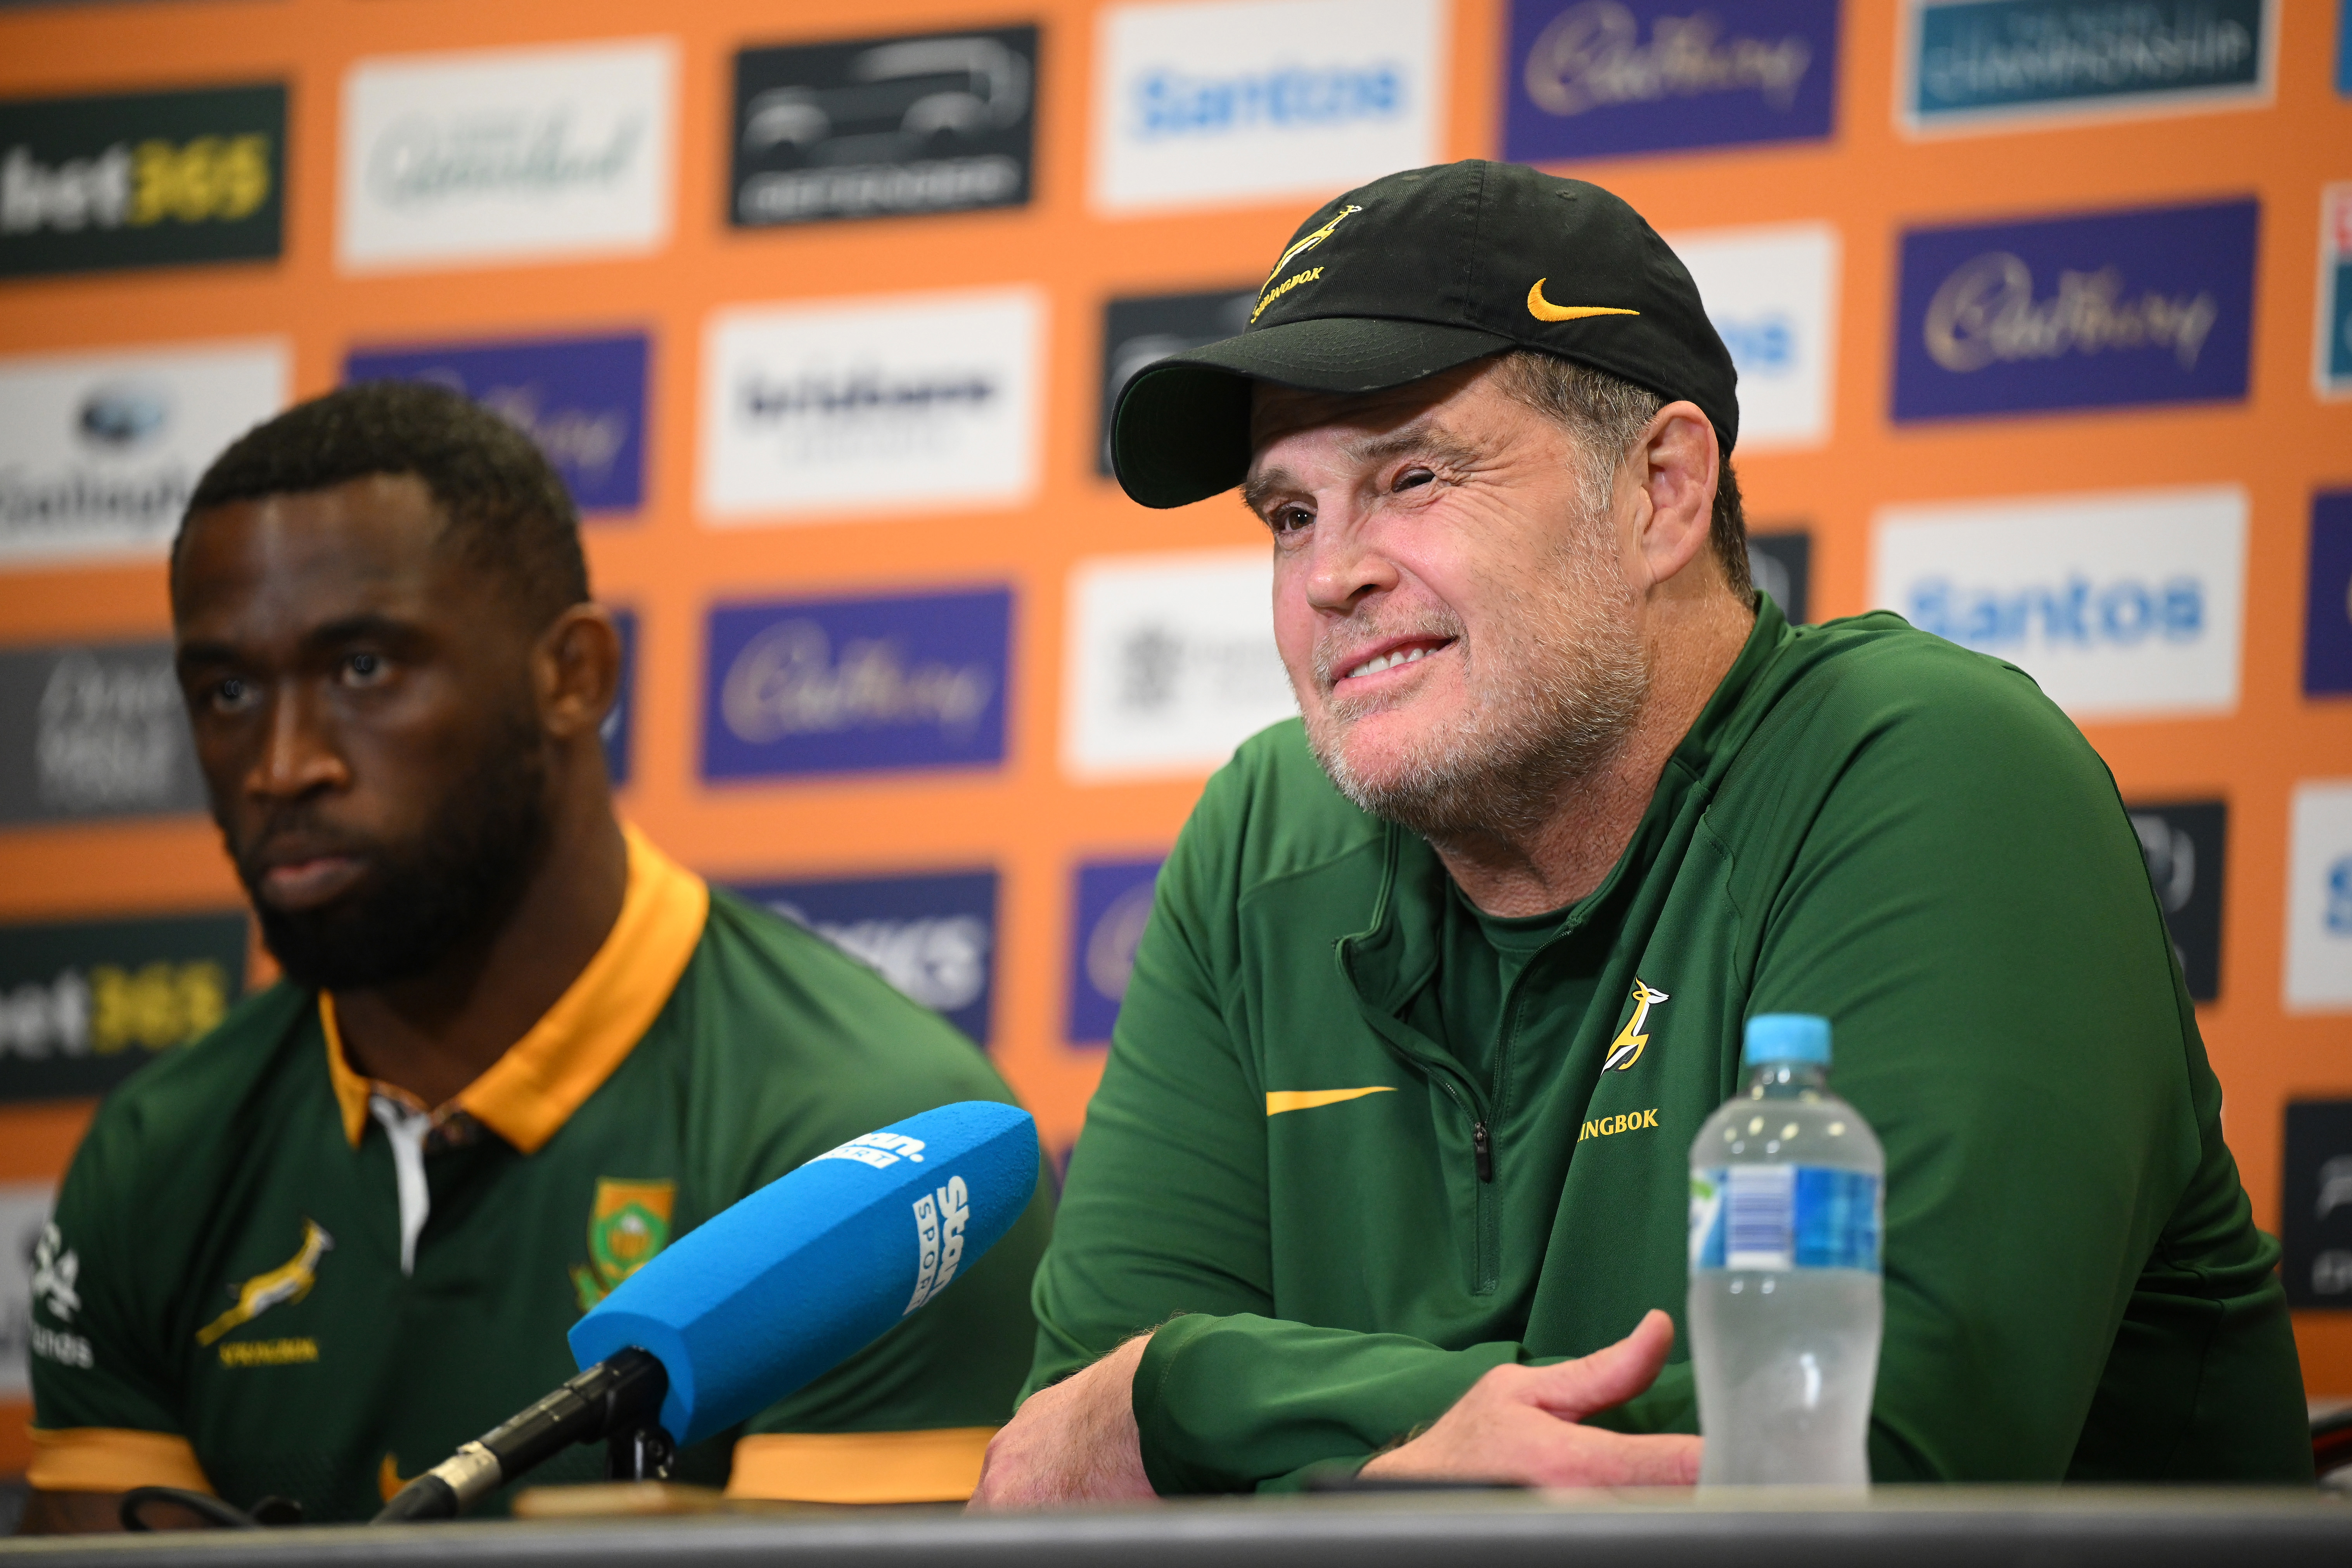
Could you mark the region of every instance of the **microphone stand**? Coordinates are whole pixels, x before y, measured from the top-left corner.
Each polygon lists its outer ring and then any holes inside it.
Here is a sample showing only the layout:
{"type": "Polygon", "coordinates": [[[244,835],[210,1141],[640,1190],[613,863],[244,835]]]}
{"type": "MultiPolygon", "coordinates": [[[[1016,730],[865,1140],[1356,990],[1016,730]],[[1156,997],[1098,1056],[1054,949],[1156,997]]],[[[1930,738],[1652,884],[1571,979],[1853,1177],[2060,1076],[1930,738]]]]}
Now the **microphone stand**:
{"type": "Polygon", "coordinates": [[[674,1465],[675,1445],[657,1421],[669,1380],[662,1363],[649,1352],[632,1346],[581,1372],[553,1392],[406,1484],[372,1521],[380,1523],[454,1518],[483,1497],[575,1443],[608,1439],[608,1475],[618,1479],[666,1479],[674,1465]]]}

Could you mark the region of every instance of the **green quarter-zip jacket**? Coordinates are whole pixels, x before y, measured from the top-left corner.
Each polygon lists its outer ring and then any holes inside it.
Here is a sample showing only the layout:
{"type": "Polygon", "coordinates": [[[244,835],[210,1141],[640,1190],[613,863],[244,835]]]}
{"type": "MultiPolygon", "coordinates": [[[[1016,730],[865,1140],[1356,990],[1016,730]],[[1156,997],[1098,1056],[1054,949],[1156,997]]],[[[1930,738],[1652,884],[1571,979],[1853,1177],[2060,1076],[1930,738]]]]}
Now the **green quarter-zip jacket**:
{"type": "Polygon", "coordinates": [[[1483,931],[1425,840],[1353,808],[1321,774],[1295,721],[1255,736],[1211,782],[1167,863],[1034,1297],[1041,1329],[1033,1390],[1157,1325],[1132,1386],[1147,1473],[1163,1493],[1286,1486],[1319,1463],[1355,1462],[1439,1415],[1490,1366],[1589,1354],[1661,1307],[1677,1320],[1675,1357],[1650,1392],[1596,1421],[1622,1430],[1696,1430],[1685,1318],[1688,1147],[1704,1119],[1736,1089],[1744,1018],[1780,1010],[1824,1014],[1836,1030],[1833,1083],[1885,1144],[1885,1335],[1869,1448],[1878,1479],[2310,1479],[2305,1406],[2273,1240],[2257,1231],[2220,1126],[2220,1097],[2132,830],[2101,759],[2023,673],[1877,615],[1793,630],[1766,597],[1748,642],[1668,764],[1621,863],[1544,938],[1483,931]]]}

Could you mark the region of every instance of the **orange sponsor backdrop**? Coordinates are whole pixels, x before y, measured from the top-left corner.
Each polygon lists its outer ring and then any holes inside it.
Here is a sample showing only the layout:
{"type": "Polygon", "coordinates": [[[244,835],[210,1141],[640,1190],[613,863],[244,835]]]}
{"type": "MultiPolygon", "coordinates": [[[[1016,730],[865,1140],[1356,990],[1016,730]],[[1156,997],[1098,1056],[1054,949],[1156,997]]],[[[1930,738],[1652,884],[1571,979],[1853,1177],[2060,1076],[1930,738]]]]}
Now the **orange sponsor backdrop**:
{"type": "MultiPolygon", "coordinates": [[[[1229,498],[1164,514],[1134,507],[1094,470],[1103,302],[1111,297],[1223,288],[1257,279],[1309,201],[1244,204],[1165,216],[1097,217],[1087,204],[1097,7],[1082,1],[869,0],[858,7],[723,0],[656,8],[605,0],[283,0],[37,7],[0,16],[0,98],[281,79],[290,87],[283,260],[0,282],[0,349],[17,353],[284,334],[298,396],[331,387],[351,346],[640,328],[653,339],[645,509],[587,532],[596,588],[640,616],[637,735],[625,811],[688,864],[751,880],[993,865],[1001,877],[993,1055],[1057,1147],[1075,1137],[1101,1059],[1062,1039],[1073,867],[1081,858],[1157,855],[1181,824],[1200,781],[1076,785],[1060,770],[1066,584],[1075,562],[1103,553],[1250,544],[1258,531],[1229,498]],[[708,313],[729,303],[1032,283],[1047,297],[1039,482],[1029,505],[720,531],[698,522],[694,497],[701,344],[708,313]],[[679,62],[673,237],[649,256],[366,277],[338,272],[334,239],[340,84],[362,56],[658,36],[676,40],[679,62]],[[712,600],[1009,581],[1015,593],[1006,761],[1001,770],[705,787],[697,777],[704,610],[712,600]],[[1003,211],[741,231],[723,226],[733,51],[743,46],[1034,21],[1042,29],[1033,200],[1003,211]]],[[[2231,810],[2221,998],[2200,1016],[2228,1098],[2227,1128],[2263,1224],[2278,1226],[2282,1106],[2292,1096],[2352,1096],[2352,1035],[2344,1015],[2288,1016],[2280,1002],[2289,802],[2294,780],[2352,773],[2352,703],[2305,701],[2298,685],[2307,525],[2314,489],[2352,486],[2352,406],[2318,400],[2311,373],[2320,185],[2352,177],[2352,105],[2333,89],[2336,5],[2287,0],[2272,106],[1923,142],[1905,139],[1892,120],[1897,7],[1874,0],[1845,6],[1834,134],[1830,141],[1561,166],[1623,194],[1664,232],[1799,219],[1832,222],[1843,238],[1832,438],[1820,449],[1741,458],[1754,523],[1811,527],[1815,618],[1866,608],[1871,514],[1887,503],[2236,482],[2252,501],[2241,700],[2230,717],[2089,726],[2130,800],[2225,798],[2231,810]],[[2251,396],[2241,404],[1890,426],[1895,246],[1905,226],[2249,195],[2262,202],[2251,396]]],[[[0,921],[222,908],[238,892],[209,825],[188,817],[0,832],[0,921]]],[[[0,571],[0,645],[160,635],[169,628],[161,568],[0,571]]],[[[1505,16],[1500,0],[1460,0],[1451,8],[1446,154],[1498,153],[1505,16]]],[[[60,1173],[89,1105],[0,1106],[0,1182],[60,1173]]],[[[2313,1393],[2352,1395],[2352,1315],[2301,1313],[2296,1326],[2313,1393]]],[[[0,1470],[22,1468],[21,1410],[0,1406],[0,1470]]]]}

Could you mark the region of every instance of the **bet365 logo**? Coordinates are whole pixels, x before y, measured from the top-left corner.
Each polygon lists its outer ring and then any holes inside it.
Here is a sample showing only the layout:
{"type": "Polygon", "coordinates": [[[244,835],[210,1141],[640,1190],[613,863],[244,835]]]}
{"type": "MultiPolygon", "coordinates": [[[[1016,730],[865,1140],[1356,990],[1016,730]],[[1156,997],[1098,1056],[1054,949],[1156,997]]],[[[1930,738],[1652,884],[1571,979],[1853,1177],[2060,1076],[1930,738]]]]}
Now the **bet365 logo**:
{"type": "Polygon", "coordinates": [[[0,273],[25,274],[277,256],[281,247],[285,90],[278,85],[187,91],[0,102],[0,273]]]}

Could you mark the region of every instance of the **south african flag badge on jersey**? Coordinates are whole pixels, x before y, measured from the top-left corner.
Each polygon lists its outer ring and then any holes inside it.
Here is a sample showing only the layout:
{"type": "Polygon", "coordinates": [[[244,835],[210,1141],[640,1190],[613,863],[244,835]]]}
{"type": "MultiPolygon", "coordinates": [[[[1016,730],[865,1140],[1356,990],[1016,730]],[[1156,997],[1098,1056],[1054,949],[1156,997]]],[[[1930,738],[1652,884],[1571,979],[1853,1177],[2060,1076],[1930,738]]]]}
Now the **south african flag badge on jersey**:
{"type": "Polygon", "coordinates": [[[583,1312],[592,1309],[665,1247],[670,1236],[675,1193],[674,1181],[641,1181],[599,1178],[587,1228],[589,1264],[572,1267],[571,1272],[583,1312]]]}

